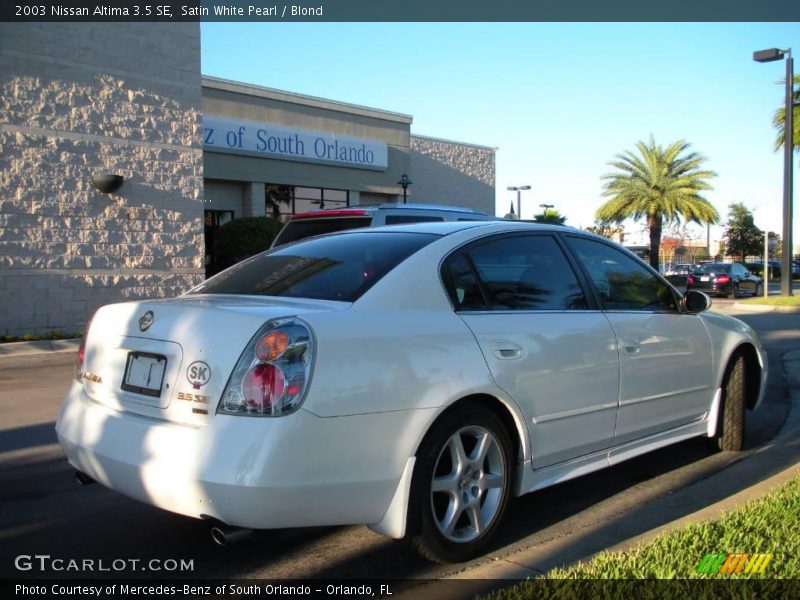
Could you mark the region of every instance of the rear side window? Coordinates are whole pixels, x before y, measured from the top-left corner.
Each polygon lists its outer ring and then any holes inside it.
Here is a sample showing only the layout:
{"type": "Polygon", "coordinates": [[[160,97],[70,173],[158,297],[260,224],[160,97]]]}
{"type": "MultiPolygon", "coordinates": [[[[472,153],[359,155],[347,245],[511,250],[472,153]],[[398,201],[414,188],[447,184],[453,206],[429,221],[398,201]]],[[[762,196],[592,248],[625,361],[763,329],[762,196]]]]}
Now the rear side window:
{"type": "Polygon", "coordinates": [[[402,261],[415,252],[437,239],[437,235],[415,233],[371,232],[367,231],[312,239],[255,256],[224,271],[191,290],[188,294],[221,294],[293,297],[353,302],[402,261]]]}
{"type": "Polygon", "coordinates": [[[312,219],[300,219],[291,221],[281,230],[274,243],[275,247],[314,236],[352,229],[371,226],[372,216],[358,216],[356,217],[344,217],[312,219]]]}
{"type": "Polygon", "coordinates": [[[458,310],[567,310],[586,309],[588,304],[582,289],[570,265],[554,237],[543,235],[527,235],[523,236],[506,236],[475,244],[447,260],[444,266],[444,276],[452,302],[458,310]]]}

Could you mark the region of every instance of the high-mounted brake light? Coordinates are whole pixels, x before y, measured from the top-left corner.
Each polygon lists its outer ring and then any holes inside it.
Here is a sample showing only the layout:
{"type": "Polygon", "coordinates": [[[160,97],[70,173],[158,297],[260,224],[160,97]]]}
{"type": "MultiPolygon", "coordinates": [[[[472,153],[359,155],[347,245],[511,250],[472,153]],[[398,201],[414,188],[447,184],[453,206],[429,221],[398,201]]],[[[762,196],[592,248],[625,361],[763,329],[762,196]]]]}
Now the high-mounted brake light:
{"type": "Polygon", "coordinates": [[[313,339],[307,326],[295,318],[286,318],[267,322],[251,340],[239,359],[226,386],[217,410],[218,414],[250,416],[281,416],[295,411],[302,404],[310,381],[313,356],[313,339]]]}
{"type": "Polygon", "coordinates": [[[363,216],[367,214],[365,209],[343,209],[342,210],[338,210],[316,211],[298,214],[293,216],[290,220],[299,220],[312,218],[329,217],[356,216],[363,216]]]}

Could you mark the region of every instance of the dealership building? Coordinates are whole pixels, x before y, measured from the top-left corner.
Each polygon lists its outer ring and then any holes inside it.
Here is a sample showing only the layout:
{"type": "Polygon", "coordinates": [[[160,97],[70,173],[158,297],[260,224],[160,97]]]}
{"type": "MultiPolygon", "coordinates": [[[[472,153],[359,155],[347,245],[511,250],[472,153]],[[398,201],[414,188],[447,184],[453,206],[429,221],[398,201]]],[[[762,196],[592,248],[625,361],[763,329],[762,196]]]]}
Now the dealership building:
{"type": "Polygon", "coordinates": [[[360,204],[402,201],[401,177],[409,177],[408,202],[457,205],[495,213],[495,148],[411,134],[412,116],[200,75],[200,24],[104,23],[0,23],[0,220],[0,336],[78,330],[97,305],[129,299],[173,296],[204,280],[215,228],[235,218],[266,215],[285,219],[295,213],[360,204]]]}

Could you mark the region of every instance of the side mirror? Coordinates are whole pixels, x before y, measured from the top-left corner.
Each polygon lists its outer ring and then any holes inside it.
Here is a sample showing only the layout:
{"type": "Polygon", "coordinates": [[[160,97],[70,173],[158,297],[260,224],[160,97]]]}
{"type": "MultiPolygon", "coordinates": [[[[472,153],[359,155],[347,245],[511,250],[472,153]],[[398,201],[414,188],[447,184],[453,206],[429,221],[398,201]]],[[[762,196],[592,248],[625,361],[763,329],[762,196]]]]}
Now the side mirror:
{"type": "Polygon", "coordinates": [[[695,314],[703,312],[711,308],[712,304],[711,298],[704,293],[694,290],[688,290],[684,295],[684,305],[687,311],[692,314],[695,314]]]}

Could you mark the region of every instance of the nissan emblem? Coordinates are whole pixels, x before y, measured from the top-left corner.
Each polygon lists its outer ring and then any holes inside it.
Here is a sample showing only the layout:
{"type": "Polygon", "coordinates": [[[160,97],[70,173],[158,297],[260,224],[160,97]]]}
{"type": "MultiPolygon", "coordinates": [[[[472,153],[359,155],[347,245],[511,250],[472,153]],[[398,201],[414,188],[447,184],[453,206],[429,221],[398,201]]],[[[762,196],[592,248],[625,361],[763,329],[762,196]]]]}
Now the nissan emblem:
{"type": "Polygon", "coordinates": [[[144,332],[151,326],[154,321],[154,314],[152,311],[148,311],[140,317],[138,322],[140,331],[144,332]]]}

